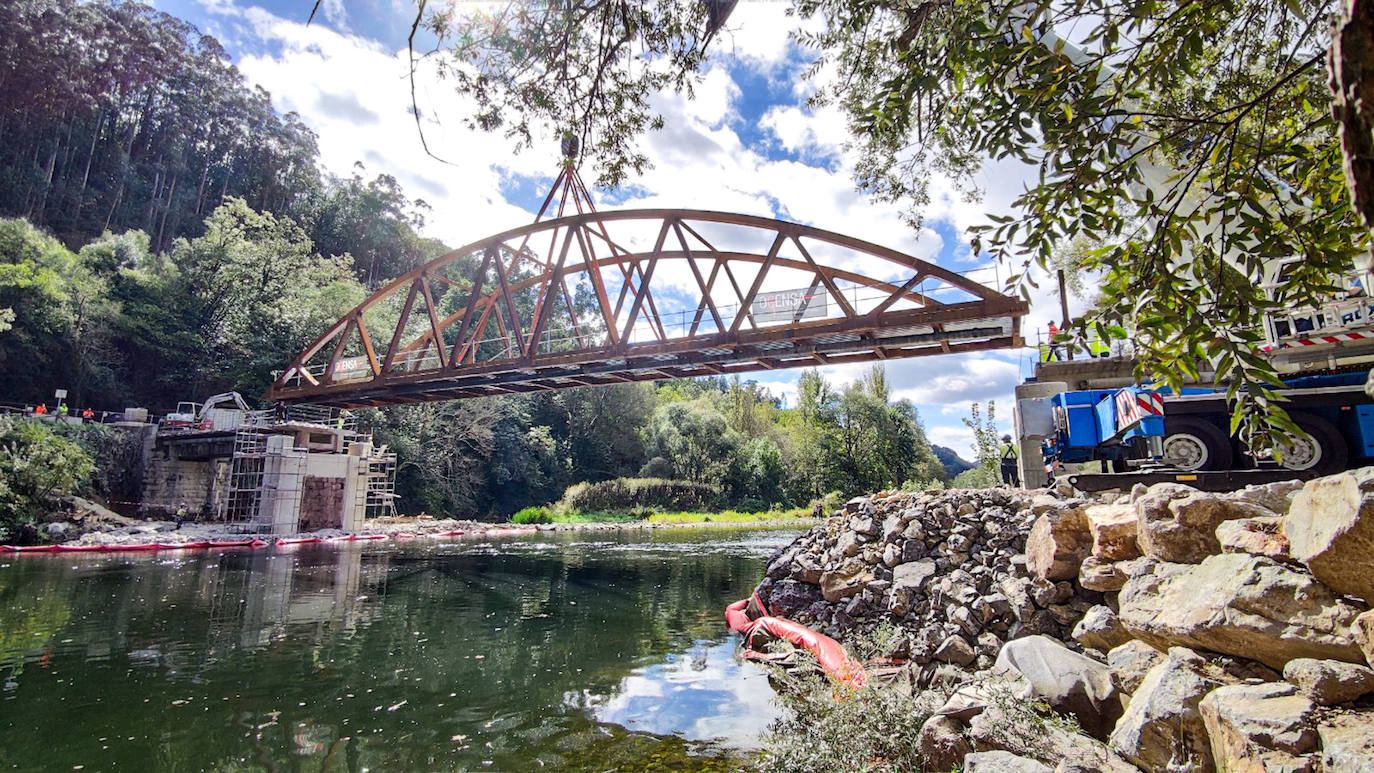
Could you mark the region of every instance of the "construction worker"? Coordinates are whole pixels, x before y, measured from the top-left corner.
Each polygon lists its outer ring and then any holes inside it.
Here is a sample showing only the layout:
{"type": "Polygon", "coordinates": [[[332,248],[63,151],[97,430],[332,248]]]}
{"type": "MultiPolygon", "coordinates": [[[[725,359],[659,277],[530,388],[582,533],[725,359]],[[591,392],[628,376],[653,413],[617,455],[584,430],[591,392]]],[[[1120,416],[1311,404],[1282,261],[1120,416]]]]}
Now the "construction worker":
{"type": "Polygon", "coordinates": [[[1099,337],[1095,336],[1088,342],[1089,355],[1093,358],[1106,358],[1110,356],[1110,345],[1099,337]]]}
{"type": "Polygon", "coordinates": [[[60,403],[57,411],[59,417],[63,419],[67,418],[69,411],[69,406],[65,403],[60,403]]]}
{"type": "Polygon", "coordinates": [[[1003,443],[1000,464],[1000,470],[1003,484],[1011,486],[1019,486],[1018,451],[1010,435],[1005,435],[1001,438],[1003,443]]]}
{"type": "Polygon", "coordinates": [[[1048,341],[1046,354],[1042,361],[1056,361],[1063,358],[1063,353],[1054,339],[1059,335],[1059,328],[1052,320],[1048,326],[1047,337],[1048,341]]]}
{"type": "Polygon", "coordinates": [[[188,506],[186,502],[182,501],[177,508],[175,516],[176,530],[179,531],[186,519],[188,514],[188,506]]]}
{"type": "Polygon", "coordinates": [[[91,408],[87,407],[80,414],[82,419],[86,421],[90,421],[94,416],[94,412],[91,408]]]}
{"type": "Polygon", "coordinates": [[[34,410],[34,414],[38,416],[42,416],[47,414],[47,409],[45,403],[40,403],[35,406],[34,410]]]}

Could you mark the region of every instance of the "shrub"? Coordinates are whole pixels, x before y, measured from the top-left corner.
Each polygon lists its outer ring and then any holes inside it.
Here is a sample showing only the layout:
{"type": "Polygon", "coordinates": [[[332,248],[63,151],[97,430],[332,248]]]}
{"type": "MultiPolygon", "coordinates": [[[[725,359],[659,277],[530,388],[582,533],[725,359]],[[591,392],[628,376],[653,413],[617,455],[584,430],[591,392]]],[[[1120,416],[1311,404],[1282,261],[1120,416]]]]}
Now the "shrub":
{"type": "Polygon", "coordinates": [[[741,512],[751,513],[768,511],[770,508],[768,503],[760,499],[752,497],[747,497],[742,499],[735,505],[735,509],[741,512]]]}
{"type": "Polygon", "coordinates": [[[764,750],[758,761],[758,769],[766,773],[788,771],[917,771],[922,769],[917,742],[921,726],[944,699],[938,691],[908,693],[873,682],[861,689],[837,694],[837,687],[826,679],[792,675],[774,670],[774,677],[780,682],[779,701],[787,710],[771,727],[763,739],[764,750]]]}
{"type": "Polygon", "coordinates": [[[829,516],[842,507],[844,503],[843,497],[840,491],[831,491],[812,501],[808,504],[808,509],[814,511],[819,504],[823,516],[829,516]]]}
{"type": "Polygon", "coordinates": [[[978,466],[960,473],[950,484],[950,488],[957,489],[980,489],[993,487],[1001,485],[1000,474],[998,470],[983,466],[978,466]]]}
{"type": "Polygon", "coordinates": [[[656,456],[645,463],[639,470],[638,476],[642,478],[670,478],[672,475],[672,465],[667,459],[661,456],[656,456]]]}
{"type": "Polygon", "coordinates": [[[721,488],[715,485],[686,481],[651,478],[622,478],[595,483],[579,483],[569,487],[555,508],[562,512],[618,512],[668,510],[675,511],[716,509],[720,504],[721,488]]]}
{"type": "Polygon", "coordinates": [[[511,523],[520,524],[544,524],[551,523],[553,519],[553,515],[548,507],[540,506],[527,507],[515,513],[511,518],[511,523]]]}
{"type": "Polygon", "coordinates": [[[84,485],[94,468],[90,455],[76,442],[57,435],[46,423],[27,419],[0,418],[0,539],[8,538],[11,532],[23,525],[32,523],[53,511],[59,499],[84,485]]]}
{"type": "Polygon", "coordinates": [[[944,490],[947,487],[945,481],[938,479],[921,479],[919,480],[908,480],[903,483],[900,488],[904,492],[913,492],[936,491],[944,490]]]}

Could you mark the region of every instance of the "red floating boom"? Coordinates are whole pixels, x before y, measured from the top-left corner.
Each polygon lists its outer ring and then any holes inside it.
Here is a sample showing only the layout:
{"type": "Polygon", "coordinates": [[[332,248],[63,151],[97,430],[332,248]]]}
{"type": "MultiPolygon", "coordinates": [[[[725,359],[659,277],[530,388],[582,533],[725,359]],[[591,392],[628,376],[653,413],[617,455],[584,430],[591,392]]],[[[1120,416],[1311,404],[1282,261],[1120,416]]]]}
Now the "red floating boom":
{"type": "Polygon", "coordinates": [[[862,664],[851,658],[837,641],[796,622],[782,618],[766,615],[766,609],[755,593],[751,598],[738,601],[727,606],[725,615],[728,626],[745,637],[745,646],[750,653],[754,652],[753,641],[756,636],[767,636],[783,639],[794,645],[810,651],[828,675],[836,680],[854,687],[862,687],[867,681],[867,674],[862,664]],[[752,599],[764,616],[751,619],[749,605],[752,599]]]}

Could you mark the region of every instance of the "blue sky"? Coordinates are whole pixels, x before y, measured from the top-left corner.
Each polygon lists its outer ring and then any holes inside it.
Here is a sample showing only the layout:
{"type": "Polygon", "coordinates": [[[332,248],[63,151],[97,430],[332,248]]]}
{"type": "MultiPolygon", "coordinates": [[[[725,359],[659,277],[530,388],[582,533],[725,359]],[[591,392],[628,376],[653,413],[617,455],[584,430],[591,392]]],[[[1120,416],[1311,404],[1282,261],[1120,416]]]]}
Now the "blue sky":
{"type": "MultiPolygon", "coordinates": [[[[843,118],[834,110],[811,111],[803,104],[815,86],[800,77],[809,55],[788,38],[799,22],[785,14],[788,3],[743,1],[713,46],[713,56],[693,101],[676,94],[656,95],[655,102],[667,120],[667,129],[643,140],[654,168],[619,192],[593,192],[603,208],[650,206],[718,209],[792,220],[889,246],[990,284],[1005,273],[972,255],[964,231],[992,212],[1007,212],[1028,175],[1012,164],[987,164],[978,185],[986,192],[982,202],[964,202],[949,184],[936,179],[921,233],[903,223],[895,206],[869,200],[855,189],[843,118]]],[[[411,116],[405,45],[414,6],[407,0],[328,0],[307,28],[312,0],[154,0],[157,7],[193,23],[222,42],[248,80],[269,90],[279,111],[297,111],[319,136],[322,166],[329,172],[347,176],[360,161],[368,174],[389,173],[432,207],[425,232],[456,246],[529,221],[557,171],[557,141],[551,136],[532,150],[514,154],[507,139],[463,128],[464,103],[438,80],[422,74],[417,92],[430,144],[447,164],[424,154],[411,116]]],[[[1012,388],[1031,371],[1032,349],[888,361],[887,371],[894,392],[915,402],[932,440],[970,457],[972,436],[961,423],[972,402],[997,401],[1002,426],[1009,430],[1012,388]]],[[[1035,298],[1026,329],[1042,328],[1057,312],[1057,298],[1047,293],[1035,298]]],[[[798,371],[773,371],[753,376],[776,393],[792,398],[798,371]]],[[[826,377],[838,384],[857,379],[868,366],[823,367],[826,377]]]]}

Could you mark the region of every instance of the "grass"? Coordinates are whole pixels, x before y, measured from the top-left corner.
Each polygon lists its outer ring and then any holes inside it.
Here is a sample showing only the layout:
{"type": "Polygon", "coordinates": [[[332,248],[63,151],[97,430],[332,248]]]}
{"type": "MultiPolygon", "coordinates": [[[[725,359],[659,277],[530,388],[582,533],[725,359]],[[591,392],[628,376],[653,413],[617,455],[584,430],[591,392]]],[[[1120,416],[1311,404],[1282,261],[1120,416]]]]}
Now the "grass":
{"type": "Polygon", "coordinates": [[[639,521],[643,519],[629,513],[589,513],[574,512],[570,513],[553,513],[551,522],[560,523],[627,523],[639,521]]]}
{"type": "Polygon", "coordinates": [[[628,523],[645,521],[653,523],[674,524],[707,523],[759,523],[783,521],[809,517],[810,511],[803,508],[754,512],[742,512],[731,510],[712,512],[663,512],[643,511],[621,512],[564,512],[551,508],[528,508],[513,515],[511,523],[628,523]]]}
{"type": "Polygon", "coordinates": [[[716,522],[729,523],[775,521],[809,517],[810,511],[799,508],[783,511],[742,512],[731,510],[716,512],[685,512],[655,513],[647,519],[654,523],[683,523],[716,522]]]}

